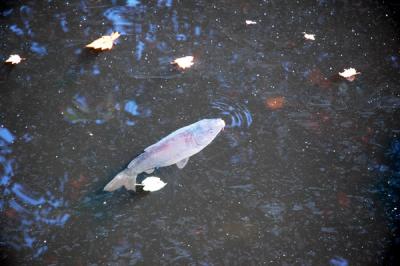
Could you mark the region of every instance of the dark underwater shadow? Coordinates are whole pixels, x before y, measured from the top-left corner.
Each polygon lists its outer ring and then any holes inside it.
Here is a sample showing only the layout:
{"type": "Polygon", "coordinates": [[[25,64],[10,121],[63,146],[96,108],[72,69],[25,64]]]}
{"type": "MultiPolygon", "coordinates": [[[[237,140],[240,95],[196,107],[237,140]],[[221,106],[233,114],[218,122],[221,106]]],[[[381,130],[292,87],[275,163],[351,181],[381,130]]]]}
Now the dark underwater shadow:
{"type": "Polygon", "coordinates": [[[77,60],[79,64],[87,65],[93,63],[98,56],[100,55],[101,51],[97,51],[93,49],[85,48],[83,48],[81,52],[78,56],[77,60]]]}
{"type": "Polygon", "coordinates": [[[11,72],[14,68],[15,67],[14,65],[3,63],[0,67],[0,82],[7,80],[11,72]]]}
{"type": "Polygon", "coordinates": [[[18,255],[16,250],[12,248],[5,245],[5,243],[1,242],[0,243],[0,265],[7,266],[20,265],[17,263],[17,259],[18,255]]]}

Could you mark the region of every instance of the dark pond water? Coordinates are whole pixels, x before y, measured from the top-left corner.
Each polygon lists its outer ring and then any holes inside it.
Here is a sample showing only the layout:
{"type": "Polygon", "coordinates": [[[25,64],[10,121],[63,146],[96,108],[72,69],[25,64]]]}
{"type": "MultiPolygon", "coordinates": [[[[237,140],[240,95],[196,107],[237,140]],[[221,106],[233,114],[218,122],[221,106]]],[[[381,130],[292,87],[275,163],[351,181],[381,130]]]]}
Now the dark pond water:
{"type": "Polygon", "coordinates": [[[399,220],[400,154],[400,66],[398,22],[394,20],[399,6],[372,1],[199,1],[158,0],[150,2],[135,0],[83,1],[2,1],[0,11],[1,61],[16,53],[27,59],[15,66],[0,65],[0,211],[1,219],[0,248],[2,265],[118,265],[174,265],[395,265],[400,239],[396,224],[399,220]],[[204,118],[222,117],[228,126],[206,149],[193,157],[182,171],[175,166],[158,169],[154,174],[169,184],[161,190],[153,193],[133,193],[122,190],[110,194],[102,191],[103,186],[135,156],[147,147],[174,130],[204,118]],[[97,53],[84,49],[85,44],[113,31],[122,33],[111,51],[97,53]],[[181,71],[169,63],[176,58],[188,55],[195,56],[194,67],[181,71]],[[362,73],[352,82],[339,77],[337,73],[352,66],[362,73]],[[315,41],[305,40],[302,32],[317,34],[315,41]],[[246,25],[245,20],[257,21],[255,25],[246,25]]]}

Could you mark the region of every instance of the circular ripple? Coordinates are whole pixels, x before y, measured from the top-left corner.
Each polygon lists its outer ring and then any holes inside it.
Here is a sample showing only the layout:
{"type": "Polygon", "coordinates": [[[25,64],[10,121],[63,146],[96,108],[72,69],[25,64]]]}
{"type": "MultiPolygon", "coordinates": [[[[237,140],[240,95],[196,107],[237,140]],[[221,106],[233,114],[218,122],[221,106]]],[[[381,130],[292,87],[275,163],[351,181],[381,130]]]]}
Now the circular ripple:
{"type": "Polygon", "coordinates": [[[250,112],[246,106],[242,104],[238,103],[230,103],[225,100],[227,99],[220,99],[213,102],[212,105],[213,108],[219,110],[222,117],[225,120],[227,127],[231,128],[236,127],[249,127],[252,123],[252,116],[250,112]]]}

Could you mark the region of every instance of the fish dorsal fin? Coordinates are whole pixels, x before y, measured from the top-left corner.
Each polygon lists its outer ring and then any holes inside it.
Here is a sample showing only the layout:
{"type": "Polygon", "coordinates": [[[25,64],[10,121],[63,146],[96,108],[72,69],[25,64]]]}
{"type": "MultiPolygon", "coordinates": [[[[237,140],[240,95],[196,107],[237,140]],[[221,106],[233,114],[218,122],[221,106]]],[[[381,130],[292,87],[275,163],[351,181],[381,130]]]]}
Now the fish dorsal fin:
{"type": "Polygon", "coordinates": [[[187,163],[188,163],[189,157],[186,158],[176,163],[177,167],[180,169],[184,168],[187,163]]]}

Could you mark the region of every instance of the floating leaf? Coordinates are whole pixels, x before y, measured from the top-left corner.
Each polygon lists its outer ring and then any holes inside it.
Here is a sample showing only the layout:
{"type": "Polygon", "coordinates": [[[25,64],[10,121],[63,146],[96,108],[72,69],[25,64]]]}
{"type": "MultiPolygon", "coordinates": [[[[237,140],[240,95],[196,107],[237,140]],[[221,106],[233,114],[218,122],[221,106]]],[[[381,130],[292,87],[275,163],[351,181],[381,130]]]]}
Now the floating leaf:
{"type": "Polygon", "coordinates": [[[258,23],[255,21],[249,20],[247,20],[245,21],[246,25],[253,25],[258,23]]]}
{"type": "Polygon", "coordinates": [[[18,64],[23,60],[26,58],[22,58],[17,54],[12,54],[14,55],[10,55],[10,56],[5,62],[5,63],[14,64],[18,64]]]}
{"type": "Polygon", "coordinates": [[[110,35],[103,36],[94,41],[86,46],[86,47],[98,50],[108,50],[112,49],[114,42],[120,35],[120,33],[116,32],[114,32],[110,35]]]}
{"type": "Polygon", "coordinates": [[[192,56],[186,56],[184,57],[178,58],[171,62],[171,64],[175,64],[179,66],[177,67],[183,68],[181,69],[190,68],[194,63],[193,61],[194,57],[192,56]]]}
{"type": "Polygon", "coordinates": [[[305,32],[303,32],[304,38],[308,40],[315,40],[315,34],[309,34],[305,32]]]}
{"type": "Polygon", "coordinates": [[[164,183],[159,177],[151,176],[143,180],[141,184],[137,184],[143,186],[143,190],[152,192],[157,191],[163,188],[167,183],[164,183]]]}
{"type": "Polygon", "coordinates": [[[338,74],[346,79],[350,81],[354,81],[355,80],[355,76],[359,74],[361,74],[361,73],[356,71],[356,69],[352,68],[348,68],[350,69],[344,69],[344,71],[343,72],[339,72],[338,74]]]}
{"type": "Polygon", "coordinates": [[[276,97],[272,97],[267,99],[265,102],[266,107],[272,110],[276,110],[282,108],[284,104],[285,100],[283,96],[278,96],[276,97]]]}

